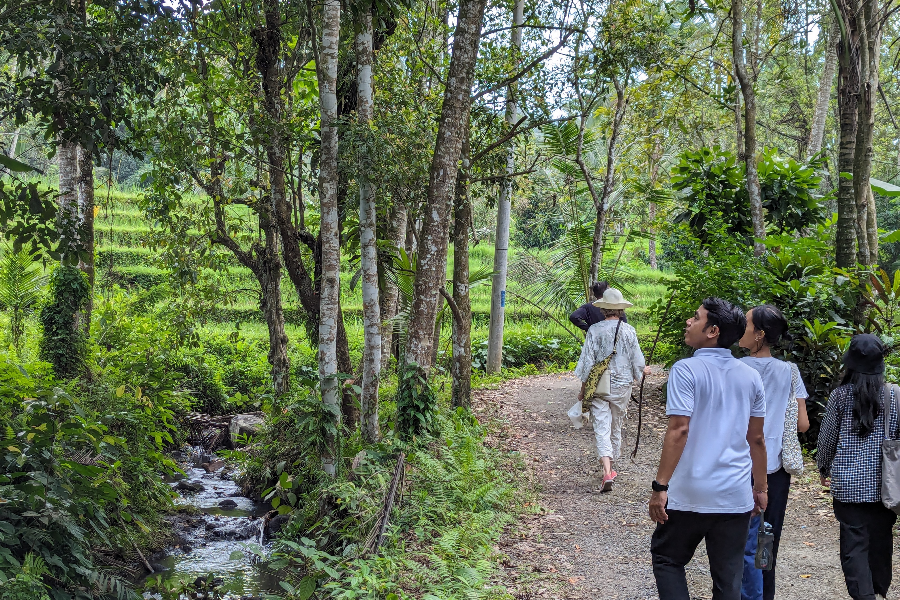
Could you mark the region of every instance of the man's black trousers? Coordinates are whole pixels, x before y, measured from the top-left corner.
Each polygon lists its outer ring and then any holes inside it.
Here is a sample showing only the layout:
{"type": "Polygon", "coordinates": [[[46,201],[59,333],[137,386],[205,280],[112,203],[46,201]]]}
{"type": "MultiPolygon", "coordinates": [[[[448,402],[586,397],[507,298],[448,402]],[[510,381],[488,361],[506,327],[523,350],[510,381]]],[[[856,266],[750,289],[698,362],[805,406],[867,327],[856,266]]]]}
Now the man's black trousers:
{"type": "Polygon", "coordinates": [[[834,500],[834,513],[840,524],[840,557],[849,595],[855,600],[874,600],[876,594],[886,596],[892,577],[892,552],[893,548],[892,529],[897,517],[894,513],[880,502],[848,503],[834,500]]]}
{"type": "Polygon", "coordinates": [[[750,512],[737,514],[699,513],[685,511],[667,510],[668,520],[665,524],[658,525],[652,537],[651,549],[653,568],[660,600],[690,600],[684,567],[691,559],[699,543],[705,539],[713,585],[713,600],[740,600],[744,549],[748,532],[750,512]]]}

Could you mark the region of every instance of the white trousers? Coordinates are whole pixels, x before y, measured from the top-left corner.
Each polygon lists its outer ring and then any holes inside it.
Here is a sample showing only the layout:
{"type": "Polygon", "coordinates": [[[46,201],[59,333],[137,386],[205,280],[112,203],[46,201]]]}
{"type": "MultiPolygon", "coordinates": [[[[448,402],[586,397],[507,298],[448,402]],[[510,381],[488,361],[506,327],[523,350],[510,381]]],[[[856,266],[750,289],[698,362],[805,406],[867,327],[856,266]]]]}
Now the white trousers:
{"type": "Polygon", "coordinates": [[[612,394],[596,396],[592,403],[591,413],[595,435],[598,458],[607,457],[614,459],[620,458],[622,439],[622,431],[629,401],[631,396],[631,386],[624,391],[614,390],[612,394]]]}

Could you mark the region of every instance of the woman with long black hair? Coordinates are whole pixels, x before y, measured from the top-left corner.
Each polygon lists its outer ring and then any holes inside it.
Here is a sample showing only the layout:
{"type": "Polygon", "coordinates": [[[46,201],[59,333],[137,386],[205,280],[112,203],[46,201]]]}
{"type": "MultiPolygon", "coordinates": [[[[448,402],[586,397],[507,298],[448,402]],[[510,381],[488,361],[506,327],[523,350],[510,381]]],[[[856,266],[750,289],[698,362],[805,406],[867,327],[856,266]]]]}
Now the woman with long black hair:
{"type": "Polygon", "coordinates": [[[765,512],[765,521],[772,525],[775,538],[772,557],[772,569],[765,572],[755,568],[758,530],[761,524],[761,518],[758,514],[751,519],[745,553],[745,560],[742,581],[742,600],[775,600],[775,567],[790,487],[792,467],[803,467],[797,434],[809,428],[805,401],[808,395],[796,364],[773,357],[772,348],[789,337],[787,320],[779,309],[771,305],[760,305],[747,312],[747,328],[738,345],[749,351],[749,356],[740,359],[760,374],[765,392],[766,408],[764,431],[767,454],[768,505],[765,512]]]}
{"type": "Polygon", "coordinates": [[[877,600],[886,596],[892,577],[892,530],[897,515],[883,505],[881,493],[882,475],[881,442],[887,437],[897,439],[900,425],[892,387],[888,394],[884,378],[884,346],[878,337],[868,334],[854,335],[844,359],[845,374],[841,385],[832,392],[821,424],[817,449],[817,461],[823,485],[828,486],[827,477],[831,478],[831,490],[835,515],[840,524],[840,558],[849,595],[855,600],[877,600]],[[885,431],[884,410],[888,410],[888,432],[885,431]]]}

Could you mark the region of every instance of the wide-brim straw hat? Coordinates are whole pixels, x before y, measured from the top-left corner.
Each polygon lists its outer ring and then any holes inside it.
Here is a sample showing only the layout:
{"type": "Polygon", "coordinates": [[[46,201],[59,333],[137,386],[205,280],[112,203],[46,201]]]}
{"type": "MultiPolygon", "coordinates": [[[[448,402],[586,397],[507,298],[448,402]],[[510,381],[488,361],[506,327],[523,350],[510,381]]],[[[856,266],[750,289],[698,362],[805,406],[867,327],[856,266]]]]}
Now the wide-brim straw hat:
{"type": "Polygon", "coordinates": [[[606,309],[625,309],[633,306],[633,304],[624,299],[623,295],[618,289],[612,288],[608,288],[600,299],[593,302],[593,306],[606,309]]]}

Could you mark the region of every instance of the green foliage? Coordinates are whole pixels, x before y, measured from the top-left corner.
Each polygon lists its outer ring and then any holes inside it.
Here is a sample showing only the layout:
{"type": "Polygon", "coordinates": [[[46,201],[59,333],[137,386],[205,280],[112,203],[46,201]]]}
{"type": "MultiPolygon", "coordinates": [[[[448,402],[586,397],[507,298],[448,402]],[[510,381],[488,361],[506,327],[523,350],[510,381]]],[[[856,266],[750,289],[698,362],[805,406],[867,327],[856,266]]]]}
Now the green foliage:
{"type": "Polygon", "coordinates": [[[40,345],[41,358],[52,364],[58,377],[64,379],[75,377],[81,374],[83,368],[86,349],[86,336],[83,324],[79,322],[78,317],[88,301],[90,291],[85,275],[75,267],[64,265],[57,268],[50,277],[49,299],[40,312],[40,320],[43,331],[43,335],[40,345]]]}
{"type": "Polygon", "coordinates": [[[725,222],[726,234],[744,238],[752,229],[750,214],[744,195],[744,169],[742,164],[738,163],[732,153],[716,146],[712,148],[703,147],[694,152],[686,151],[681,154],[679,163],[672,168],[671,181],[673,189],[682,193],[687,208],[674,218],[674,222],[687,224],[694,236],[708,246],[716,237],[720,222],[725,222]]]}
{"type": "Polygon", "coordinates": [[[396,399],[397,409],[397,416],[395,429],[400,436],[407,439],[429,432],[432,427],[437,408],[437,399],[434,391],[429,385],[427,375],[422,368],[415,364],[406,364],[400,368],[398,390],[396,399]]]}
{"type": "Polygon", "coordinates": [[[517,458],[483,445],[488,431],[464,408],[435,416],[433,430],[435,437],[421,437],[408,446],[391,437],[376,447],[369,448],[349,480],[329,480],[301,495],[297,485],[303,477],[282,472],[270,493],[273,499],[297,490],[298,499],[290,521],[270,556],[271,566],[289,575],[281,585],[291,599],[316,597],[344,600],[397,600],[401,597],[444,598],[497,598],[498,588],[491,582],[498,558],[493,547],[516,509],[517,492],[525,492],[522,479],[514,477],[517,458]],[[373,529],[395,467],[398,446],[407,450],[406,493],[402,502],[395,503],[383,542],[377,554],[363,555],[360,544],[373,529]],[[324,517],[316,507],[327,498],[332,507],[324,517]]]}
{"type": "MultiPolygon", "coordinates": [[[[577,361],[580,354],[583,341],[567,335],[563,337],[551,335],[544,335],[528,333],[521,334],[516,330],[511,330],[504,334],[503,355],[503,368],[519,368],[528,365],[539,367],[550,365],[567,365],[571,362],[577,361]]],[[[473,345],[472,360],[473,368],[480,370],[485,370],[487,355],[487,339],[473,345]]]]}
{"type": "MultiPolygon", "coordinates": [[[[749,240],[753,230],[744,164],[738,163],[733,153],[716,146],[712,148],[704,147],[696,151],[686,151],[680,155],[680,161],[672,170],[672,188],[682,193],[687,208],[673,219],[675,223],[685,223],[696,237],[706,244],[712,243],[711,232],[717,229],[719,221],[724,223],[728,234],[749,240]]],[[[825,219],[824,205],[818,191],[822,180],[817,174],[825,165],[825,155],[819,155],[806,163],[800,163],[793,159],[780,157],[774,149],[766,149],[760,155],[757,165],[763,206],[768,229],[776,233],[794,232],[823,223],[825,219]]]]}
{"type": "Polygon", "coordinates": [[[801,163],[791,158],[780,157],[774,149],[765,149],[761,154],[757,165],[763,205],[768,226],[776,232],[787,233],[798,231],[824,223],[826,216],[824,200],[818,192],[821,185],[821,178],[817,173],[825,169],[827,158],[825,154],[820,154],[806,163],[801,163]]]}
{"type": "Polygon", "coordinates": [[[25,318],[31,314],[41,298],[41,292],[46,282],[47,278],[41,274],[33,256],[24,251],[15,252],[8,248],[0,261],[0,307],[8,311],[10,315],[9,326],[9,334],[17,353],[21,353],[21,345],[25,330],[25,318]]]}
{"type": "Polygon", "coordinates": [[[0,231],[5,239],[13,241],[13,251],[18,252],[25,248],[33,253],[43,250],[48,252],[51,257],[57,257],[59,249],[54,246],[59,240],[59,235],[56,229],[56,220],[57,210],[50,190],[41,190],[35,182],[27,183],[15,180],[0,180],[0,231]]]}
{"type": "MultiPolygon", "coordinates": [[[[107,426],[95,420],[59,388],[49,388],[38,382],[31,382],[27,373],[23,370],[18,385],[4,385],[4,404],[3,425],[5,436],[0,477],[0,496],[5,500],[0,506],[0,573],[6,579],[20,573],[27,554],[33,554],[45,561],[57,594],[77,585],[90,591],[82,597],[115,592],[124,593],[124,585],[108,573],[97,568],[91,556],[92,543],[99,542],[110,548],[113,544],[109,536],[113,514],[127,506],[127,498],[121,497],[113,467],[127,451],[124,439],[113,434],[107,426]]],[[[14,384],[14,378],[5,378],[6,384],[14,384]]]]}
{"type": "Polygon", "coordinates": [[[683,334],[686,320],[692,316],[703,299],[712,296],[722,297],[742,307],[751,307],[764,301],[772,282],[771,278],[759,259],[754,257],[752,248],[734,239],[723,228],[709,233],[706,246],[698,239],[693,239],[693,249],[683,261],[674,266],[676,279],[668,285],[667,295],[673,297],[671,306],[666,314],[668,297],[660,298],[652,308],[653,319],[661,329],[661,341],[666,342],[670,350],[680,350],[667,356],[658,349],[655,359],[670,364],[684,355],[683,334]]]}
{"type": "Polygon", "coordinates": [[[49,600],[48,587],[42,582],[42,577],[49,573],[45,562],[40,558],[29,552],[22,562],[21,571],[12,578],[5,581],[0,582],[0,594],[6,600],[49,600]]]}

